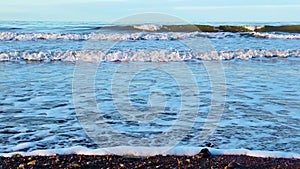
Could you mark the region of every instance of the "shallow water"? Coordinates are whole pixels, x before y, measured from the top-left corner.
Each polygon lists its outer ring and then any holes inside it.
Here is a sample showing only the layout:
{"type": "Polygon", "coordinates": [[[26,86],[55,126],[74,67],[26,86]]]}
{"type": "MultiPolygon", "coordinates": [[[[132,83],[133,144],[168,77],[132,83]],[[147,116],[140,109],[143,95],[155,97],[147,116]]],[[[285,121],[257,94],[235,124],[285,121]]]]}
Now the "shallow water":
{"type": "MultiPolygon", "coordinates": [[[[213,135],[204,142],[214,143],[216,148],[226,149],[241,148],[256,150],[279,150],[299,153],[300,97],[300,79],[299,75],[300,69],[300,60],[279,59],[268,59],[245,61],[230,61],[222,63],[226,77],[226,100],[222,117],[213,135]]],[[[72,98],[72,84],[74,64],[56,62],[52,63],[32,63],[28,64],[10,63],[0,63],[1,77],[1,112],[0,117],[1,123],[1,152],[22,151],[30,151],[38,149],[62,148],[80,145],[93,148],[98,147],[86,134],[78,122],[72,98]]],[[[96,95],[99,111],[106,118],[105,122],[115,130],[127,134],[131,137],[148,138],[170,128],[178,116],[180,108],[180,89],[169,86],[176,84],[173,79],[167,76],[163,76],[159,69],[140,73],[128,84],[132,105],[140,111],[146,111],[149,107],[148,98],[153,89],[163,91],[167,97],[165,112],[158,115],[158,119],[148,123],[138,123],[133,119],[125,120],[117,112],[127,108],[119,105],[118,109],[114,108],[117,98],[112,98],[112,93],[118,93],[124,89],[117,86],[110,89],[110,85],[118,85],[109,82],[113,77],[113,73],[119,64],[108,63],[99,66],[96,81],[96,95]]],[[[194,112],[197,116],[193,127],[181,141],[180,145],[197,146],[203,146],[203,140],[199,141],[200,132],[210,107],[211,91],[209,78],[202,63],[185,63],[193,72],[199,87],[200,107],[198,112],[194,112]]],[[[118,145],[134,145],[138,143],[128,143],[121,139],[117,142],[108,135],[102,138],[108,143],[103,143],[99,146],[118,145]]],[[[124,71],[131,72],[130,67],[136,67],[136,63],[127,63],[126,69],[119,69],[120,73],[124,71]]],[[[157,66],[161,63],[154,63],[150,66],[157,66]]],[[[151,107],[158,107],[159,103],[151,107]]]]}
{"type": "Polygon", "coordinates": [[[199,147],[211,143],[218,149],[241,149],[279,151],[300,153],[300,58],[300,42],[295,33],[267,32],[273,36],[254,36],[251,32],[247,34],[223,32],[206,33],[200,32],[149,32],[138,30],[99,29],[97,23],[55,23],[2,22],[0,28],[0,153],[23,151],[29,152],[40,149],[55,149],[79,146],[95,149],[100,147],[123,146],[182,146],[199,147]],[[208,52],[193,56],[191,49],[182,42],[193,44],[204,43],[196,50],[208,52]],[[90,61],[86,67],[80,67],[82,61],[90,61]],[[107,54],[104,49],[114,44],[107,54]],[[93,47],[95,39],[101,41],[93,47]],[[89,37],[96,37],[92,41],[89,37]]]}

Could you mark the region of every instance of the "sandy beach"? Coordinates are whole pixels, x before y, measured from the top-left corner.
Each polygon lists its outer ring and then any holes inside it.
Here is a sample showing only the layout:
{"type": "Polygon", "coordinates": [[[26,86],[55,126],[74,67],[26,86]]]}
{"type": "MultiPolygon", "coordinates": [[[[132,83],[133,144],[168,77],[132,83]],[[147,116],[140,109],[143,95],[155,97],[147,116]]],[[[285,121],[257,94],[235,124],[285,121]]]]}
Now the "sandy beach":
{"type": "Polygon", "coordinates": [[[162,156],[161,155],[144,157],[128,156],[106,155],[63,155],[41,156],[22,156],[17,154],[11,157],[0,157],[0,168],[6,169],[7,168],[17,168],[21,169],[30,168],[111,168],[109,169],[116,168],[126,168],[130,169],[135,168],[143,168],[147,169],[158,168],[172,168],[177,169],[181,168],[226,169],[296,169],[300,169],[300,159],[274,158],[267,158],[253,157],[241,155],[232,155],[212,156],[208,154],[199,153],[199,154],[192,156],[176,156],[172,155],[162,156]]]}

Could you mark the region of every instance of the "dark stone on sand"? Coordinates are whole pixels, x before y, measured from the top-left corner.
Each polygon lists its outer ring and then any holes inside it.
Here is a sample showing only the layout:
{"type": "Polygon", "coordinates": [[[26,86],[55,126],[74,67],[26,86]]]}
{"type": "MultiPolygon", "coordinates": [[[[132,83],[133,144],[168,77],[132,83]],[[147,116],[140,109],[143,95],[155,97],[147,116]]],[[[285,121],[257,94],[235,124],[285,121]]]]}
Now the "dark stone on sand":
{"type": "Polygon", "coordinates": [[[224,168],[227,169],[240,169],[241,168],[240,164],[239,164],[235,162],[231,162],[224,168]]]}
{"type": "Polygon", "coordinates": [[[212,155],[211,154],[207,148],[205,148],[201,150],[199,154],[198,152],[198,156],[200,156],[200,158],[208,158],[212,155]]]}
{"type": "Polygon", "coordinates": [[[11,157],[14,158],[21,158],[23,156],[20,154],[15,154],[11,157]]]}

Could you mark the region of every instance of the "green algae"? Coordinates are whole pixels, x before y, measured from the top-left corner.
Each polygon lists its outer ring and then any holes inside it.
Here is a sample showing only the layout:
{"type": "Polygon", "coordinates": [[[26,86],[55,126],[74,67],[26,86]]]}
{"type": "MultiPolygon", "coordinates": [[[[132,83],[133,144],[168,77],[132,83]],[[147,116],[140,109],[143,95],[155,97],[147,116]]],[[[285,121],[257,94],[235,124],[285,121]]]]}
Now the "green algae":
{"type": "Polygon", "coordinates": [[[265,26],[261,28],[254,30],[257,32],[283,32],[296,33],[300,33],[300,25],[283,25],[281,26],[265,26]]]}
{"type": "Polygon", "coordinates": [[[231,26],[225,25],[223,26],[219,26],[218,28],[223,31],[228,32],[251,32],[251,30],[246,28],[247,27],[241,26],[231,26]]]}
{"type": "Polygon", "coordinates": [[[203,32],[218,32],[218,28],[217,30],[214,26],[206,25],[196,25],[199,30],[203,32]]]}
{"type": "Polygon", "coordinates": [[[160,31],[164,31],[181,32],[193,32],[197,31],[206,32],[218,32],[218,31],[214,26],[204,25],[194,25],[190,24],[192,25],[166,25],[161,28],[160,31]]]}

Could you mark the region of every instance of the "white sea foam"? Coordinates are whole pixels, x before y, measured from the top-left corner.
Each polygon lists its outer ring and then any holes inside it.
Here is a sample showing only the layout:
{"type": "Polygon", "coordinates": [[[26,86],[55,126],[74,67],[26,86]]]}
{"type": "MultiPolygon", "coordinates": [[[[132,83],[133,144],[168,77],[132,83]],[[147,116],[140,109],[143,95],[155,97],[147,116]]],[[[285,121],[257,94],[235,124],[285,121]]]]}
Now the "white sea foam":
{"type": "Polygon", "coordinates": [[[249,29],[251,31],[255,31],[256,29],[260,29],[264,27],[265,26],[254,26],[248,25],[250,26],[244,26],[244,28],[249,29]]]}
{"type": "Polygon", "coordinates": [[[141,33],[143,32],[137,33],[120,33],[108,34],[102,33],[80,34],[72,34],[50,33],[17,33],[7,32],[3,32],[1,33],[0,34],[0,41],[19,41],[46,40],[73,40],[77,41],[82,40],[142,40],[140,39],[147,40],[166,40],[183,39],[193,37],[200,34],[196,32],[192,33],[141,33]]]}
{"type": "MultiPolygon", "coordinates": [[[[0,156],[9,157],[15,154],[20,154],[24,156],[39,155],[48,156],[58,154],[72,154],[93,155],[123,155],[144,156],[167,155],[186,155],[190,156],[198,154],[203,147],[186,147],[182,146],[176,147],[140,147],[122,146],[107,148],[95,149],[91,149],[81,146],[76,146],[68,148],[51,149],[41,150],[37,150],[30,152],[20,152],[4,153],[0,153],[0,156]]],[[[275,151],[261,151],[257,150],[237,149],[220,149],[208,148],[212,155],[244,155],[256,157],[287,158],[291,158],[300,159],[300,154],[296,153],[289,152],[275,151]]]]}
{"type": "MultiPolygon", "coordinates": [[[[102,33],[98,32],[87,34],[83,34],[69,33],[65,34],[61,33],[24,33],[4,32],[0,32],[0,41],[25,41],[48,40],[71,40],[76,41],[99,40],[112,40],[116,41],[133,40],[178,40],[192,38],[196,37],[215,38],[221,38],[233,36],[239,36],[239,33],[221,32],[159,32],[161,33],[155,32],[148,32],[126,33],[102,33]]],[[[283,39],[300,39],[300,34],[281,34],[269,33],[251,32],[250,35],[260,38],[283,39]]],[[[146,27],[144,28],[142,24],[139,28],[140,29],[150,31],[156,31],[156,28],[146,27]]]]}
{"type": "Polygon", "coordinates": [[[279,57],[283,58],[290,57],[300,57],[300,50],[248,50],[226,51],[221,51],[205,52],[194,54],[190,52],[182,52],[166,50],[159,50],[149,51],[145,50],[135,51],[117,51],[109,53],[105,53],[104,51],[86,50],[82,51],[78,51],[56,52],[49,51],[31,52],[24,51],[4,52],[0,53],[0,61],[18,61],[22,60],[31,61],[69,61],[73,62],[79,60],[91,62],[107,61],[112,62],[116,61],[125,62],[178,62],[190,60],[227,60],[238,59],[247,60],[252,58],[263,57],[279,57]]]}
{"type": "Polygon", "coordinates": [[[300,34],[281,34],[267,33],[253,32],[252,35],[256,37],[263,38],[279,39],[300,39],[300,34]]]}
{"type": "Polygon", "coordinates": [[[161,30],[159,29],[163,26],[151,24],[146,24],[144,25],[134,25],[133,27],[136,29],[148,31],[156,31],[161,30]]]}
{"type": "Polygon", "coordinates": [[[25,143],[21,143],[17,145],[12,148],[12,151],[20,150],[35,146],[35,143],[31,142],[23,142],[25,143]]]}
{"type": "MultiPolygon", "coordinates": [[[[25,41],[48,40],[71,40],[75,41],[98,40],[113,40],[117,41],[130,40],[177,40],[190,38],[197,37],[218,38],[222,38],[228,36],[233,36],[233,33],[223,32],[216,32],[212,33],[204,32],[174,32],[156,33],[147,32],[129,33],[101,33],[97,32],[88,34],[81,34],[69,33],[65,34],[59,33],[22,33],[4,32],[0,32],[0,41],[25,41]]],[[[151,29],[155,30],[155,28],[146,28],[151,30],[151,29]]]]}

